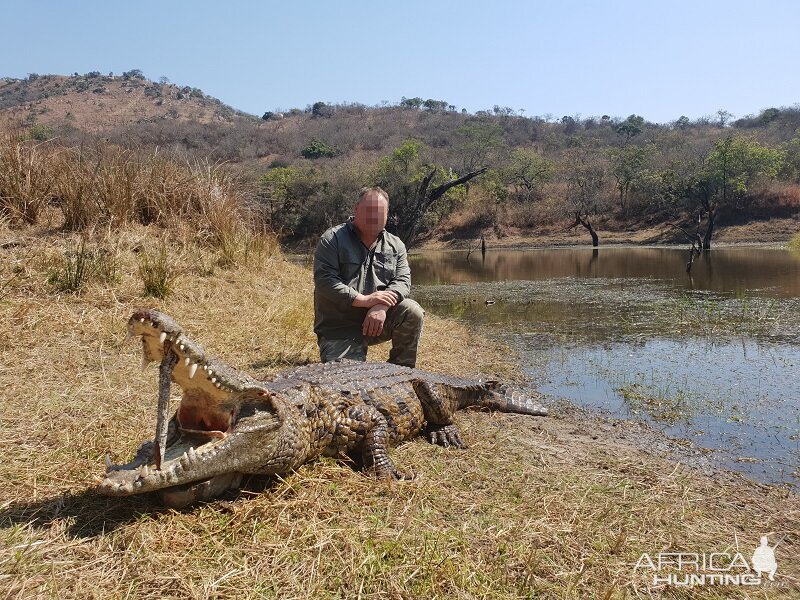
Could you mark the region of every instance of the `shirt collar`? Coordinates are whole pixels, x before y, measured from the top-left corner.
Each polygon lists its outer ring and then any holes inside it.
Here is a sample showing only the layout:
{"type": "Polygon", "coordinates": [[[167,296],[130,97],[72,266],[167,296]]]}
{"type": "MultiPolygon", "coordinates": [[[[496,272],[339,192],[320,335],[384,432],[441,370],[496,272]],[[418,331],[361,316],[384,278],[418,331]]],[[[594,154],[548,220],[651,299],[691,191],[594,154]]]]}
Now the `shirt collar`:
{"type": "MultiPolygon", "coordinates": [[[[354,216],[349,216],[345,224],[345,225],[352,234],[358,238],[358,233],[355,227],[354,222],[354,216]]],[[[385,226],[379,233],[376,239],[376,243],[382,239],[386,231],[385,226]]]]}

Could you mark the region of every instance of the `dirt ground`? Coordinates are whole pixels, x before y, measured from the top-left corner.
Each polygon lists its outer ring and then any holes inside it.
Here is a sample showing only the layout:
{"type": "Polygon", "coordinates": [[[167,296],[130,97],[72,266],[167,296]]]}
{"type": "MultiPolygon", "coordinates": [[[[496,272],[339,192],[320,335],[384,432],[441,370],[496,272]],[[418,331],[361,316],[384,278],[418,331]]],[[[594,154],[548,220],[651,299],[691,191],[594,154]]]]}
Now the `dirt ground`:
{"type": "MultiPolygon", "coordinates": [[[[415,250],[464,249],[470,246],[478,250],[481,233],[483,234],[489,247],[499,248],[591,245],[591,238],[583,228],[568,228],[565,223],[557,226],[534,229],[506,229],[500,237],[492,228],[471,232],[465,236],[440,231],[416,247],[415,250]]],[[[775,218],[767,221],[755,221],[739,225],[724,225],[717,228],[711,245],[753,244],[784,244],[800,231],[800,218],[775,218]]],[[[609,231],[598,228],[600,245],[632,244],[636,245],[665,244],[687,244],[685,236],[668,224],[651,227],[633,227],[609,231]]]]}

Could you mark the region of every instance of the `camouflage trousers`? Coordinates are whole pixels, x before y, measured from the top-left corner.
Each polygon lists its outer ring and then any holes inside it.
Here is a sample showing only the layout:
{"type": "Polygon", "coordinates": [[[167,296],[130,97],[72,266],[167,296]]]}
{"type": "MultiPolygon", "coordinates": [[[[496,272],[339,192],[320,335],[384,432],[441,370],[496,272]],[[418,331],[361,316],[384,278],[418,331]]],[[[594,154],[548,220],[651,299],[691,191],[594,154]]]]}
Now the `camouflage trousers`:
{"type": "Polygon", "coordinates": [[[327,362],[343,358],[361,361],[366,361],[368,346],[385,342],[391,340],[392,346],[389,357],[389,362],[399,365],[413,367],[416,363],[418,345],[422,330],[424,311],[418,303],[409,299],[405,299],[401,302],[388,310],[382,333],[374,337],[358,336],[358,338],[338,339],[331,339],[319,336],[318,340],[321,362],[327,362]]]}

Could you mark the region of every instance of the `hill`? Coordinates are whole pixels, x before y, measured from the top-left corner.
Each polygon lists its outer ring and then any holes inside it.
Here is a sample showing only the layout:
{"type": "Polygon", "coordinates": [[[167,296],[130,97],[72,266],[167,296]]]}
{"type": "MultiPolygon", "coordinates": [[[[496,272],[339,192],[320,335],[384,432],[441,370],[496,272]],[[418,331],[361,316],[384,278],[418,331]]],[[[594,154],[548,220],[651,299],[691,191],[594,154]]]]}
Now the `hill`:
{"type": "Polygon", "coordinates": [[[712,235],[736,226],[745,239],[782,240],[799,227],[800,199],[800,107],[769,108],[735,120],[726,112],[693,120],[681,115],[668,124],[651,123],[638,116],[525,116],[500,105],[470,114],[443,100],[403,98],[395,105],[371,107],[356,103],[331,105],[320,100],[302,109],[269,110],[260,118],[240,112],[194,88],[147,80],[136,70],[120,75],[31,76],[24,80],[3,80],[0,84],[0,124],[38,141],[52,139],[64,146],[80,146],[89,141],[164,151],[224,164],[241,180],[270,225],[286,242],[301,243],[314,238],[328,226],[346,218],[356,191],[366,183],[383,186],[392,197],[392,227],[410,242],[459,244],[483,235],[497,244],[588,240],[593,231],[600,240],[688,241],[674,225],[694,228],[700,217],[702,243],[709,246],[712,235]]]}
{"type": "Polygon", "coordinates": [[[6,78],[0,81],[0,114],[6,122],[49,127],[55,132],[68,132],[75,129],[94,134],[126,126],[133,127],[165,121],[232,124],[256,120],[250,116],[238,111],[207,95],[197,88],[147,80],[138,71],[134,70],[119,76],[103,75],[98,72],[72,76],[50,75],[32,75],[23,80],[6,78]]]}

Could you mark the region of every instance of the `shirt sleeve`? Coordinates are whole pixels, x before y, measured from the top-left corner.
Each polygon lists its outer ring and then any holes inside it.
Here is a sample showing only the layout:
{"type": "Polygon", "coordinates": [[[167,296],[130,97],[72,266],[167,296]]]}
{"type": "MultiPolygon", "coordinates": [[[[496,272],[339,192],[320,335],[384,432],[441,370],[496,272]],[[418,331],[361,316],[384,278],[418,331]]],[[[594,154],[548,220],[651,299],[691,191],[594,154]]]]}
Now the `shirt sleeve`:
{"type": "Polygon", "coordinates": [[[404,300],[410,294],[411,284],[411,275],[407,257],[407,252],[404,246],[398,249],[396,266],[394,278],[387,284],[387,289],[395,292],[398,296],[398,303],[404,300]]]}
{"type": "Polygon", "coordinates": [[[314,257],[314,277],[316,292],[323,299],[340,308],[350,307],[357,296],[358,292],[343,282],[340,276],[338,251],[334,235],[323,235],[316,249],[314,257]]]}

